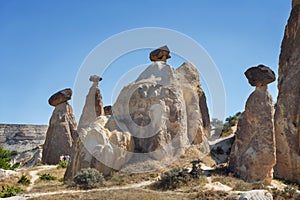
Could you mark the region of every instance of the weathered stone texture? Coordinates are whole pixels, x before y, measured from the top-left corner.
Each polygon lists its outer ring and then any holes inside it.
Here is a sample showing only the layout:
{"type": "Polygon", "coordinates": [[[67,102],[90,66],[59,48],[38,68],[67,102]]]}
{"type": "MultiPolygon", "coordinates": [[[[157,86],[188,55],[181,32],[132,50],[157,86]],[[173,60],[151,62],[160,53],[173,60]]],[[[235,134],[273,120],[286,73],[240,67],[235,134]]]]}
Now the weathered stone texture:
{"type": "Polygon", "coordinates": [[[275,116],[275,130],[276,136],[277,158],[277,163],[274,169],[275,171],[275,176],[281,178],[291,181],[295,181],[300,183],[300,108],[300,10],[299,1],[293,1],[294,5],[289,18],[288,23],[285,29],[285,32],[281,47],[281,52],[279,61],[278,80],[278,88],[279,92],[277,100],[275,116]]]}

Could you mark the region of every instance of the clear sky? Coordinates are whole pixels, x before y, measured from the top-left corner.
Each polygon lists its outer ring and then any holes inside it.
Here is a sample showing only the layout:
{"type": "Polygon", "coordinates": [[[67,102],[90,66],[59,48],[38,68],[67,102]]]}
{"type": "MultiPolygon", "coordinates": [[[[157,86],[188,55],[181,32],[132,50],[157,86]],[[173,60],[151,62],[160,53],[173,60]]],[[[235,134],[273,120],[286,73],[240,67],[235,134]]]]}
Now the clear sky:
{"type": "MultiPolygon", "coordinates": [[[[101,1],[91,0],[86,1],[68,0],[53,0],[49,1],[31,0],[0,0],[0,51],[1,65],[0,90],[1,94],[0,103],[0,123],[14,123],[47,124],[54,108],[48,104],[48,98],[54,93],[61,89],[69,87],[73,88],[78,71],[85,58],[97,45],[113,35],[130,29],[148,27],[161,27],[178,31],[192,38],[205,48],[217,66],[223,79],[226,95],[226,115],[232,115],[239,111],[243,111],[246,99],[254,89],[248,83],[244,75],[247,68],[262,63],[272,68],[277,75],[278,67],[278,59],[285,26],[291,9],[291,1],[257,0],[246,1],[236,0],[225,1],[191,0],[184,1],[130,0],[126,1],[122,0],[101,1]]],[[[112,104],[110,96],[115,83],[104,80],[116,76],[122,76],[115,71],[107,72],[99,85],[102,91],[105,105],[112,104]]],[[[275,82],[268,86],[275,102],[277,94],[277,83],[275,82]]],[[[142,64],[149,62],[148,55],[138,54],[142,64]]],[[[130,62],[126,63],[126,58],[122,64],[130,69],[130,62]]],[[[76,112],[76,116],[78,121],[80,113],[76,112]]]]}

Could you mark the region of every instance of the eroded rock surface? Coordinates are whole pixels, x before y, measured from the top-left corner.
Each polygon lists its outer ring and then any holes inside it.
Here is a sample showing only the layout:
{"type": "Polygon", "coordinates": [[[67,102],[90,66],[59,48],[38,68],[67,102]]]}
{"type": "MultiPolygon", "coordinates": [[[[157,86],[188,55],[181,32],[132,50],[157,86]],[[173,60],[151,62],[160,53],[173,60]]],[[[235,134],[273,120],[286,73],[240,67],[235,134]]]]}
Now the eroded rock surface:
{"type": "Polygon", "coordinates": [[[249,97],[246,103],[245,110],[239,119],[237,128],[236,137],[230,154],[229,165],[230,170],[237,176],[247,181],[251,182],[262,181],[269,185],[273,177],[273,167],[276,161],[275,152],[274,117],[273,119],[274,110],[272,98],[267,89],[267,84],[262,86],[257,86],[254,92],[249,97]]]}
{"type": "Polygon", "coordinates": [[[79,121],[79,125],[78,128],[88,127],[91,123],[95,121],[95,119],[99,116],[104,115],[103,103],[100,88],[99,89],[98,84],[102,79],[102,78],[96,75],[92,75],[89,80],[93,83],[89,90],[88,95],[87,93],[85,104],[79,121]]]}
{"type": "Polygon", "coordinates": [[[96,121],[85,127],[79,132],[80,140],[77,140],[74,158],[69,166],[65,175],[66,181],[75,176],[80,169],[90,167],[96,168],[105,175],[109,175],[112,171],[121,169],[130,161],[132,166],[142,162],[153,161],[160,163],[161,160],[170,159],[181,155],[190,144],[194,142],[199,145],[207,144],[208,129],[202,125],[210,126],[206,120],[209,118],[207,110],[201,111],[200,106],[208,108],[202,98],[205,98],[199,82],[199,76],[195,67],[189,63],[184,63],[177,71],[161,60],[150,65],[145,71],[141,73],[137,80],[124,87],[112,109],[112,115],[98,117],[96,121]],[[187,121],[194,122],[188,124],[187,121]]]}
{"type": "Polygon", "coordinates": [[[113,113],[121,129],[129,132],[134,136],[135,148],[135,152],[150,153],[157,160],[182,154],[187,146],[193,142],[197,144],[206,143],[206,138],[208,133],[204,131],[203,124],[202,115],[199,104],[199,97],[198,92],[201,90],[197,70],[191,63],[185,63],[176,70],[164,62],[154,62],[138,77],[136,81],[126,86],[121,92],[116,102],[113,107],[113,113]]]}
{"type": "Polygon", "coordinates": [[[128,162],[131,157],[134,150],[134,144],[132,136],[127,132],[123,132],[116,129],[113,122],[115,120],[102,116],[97,119],[94,123],[90,124],[90,126],[86,128],[82,128],[79,137],[77,141],[74,158],[69,166],[65,175],[66,180],[68,180],[76,175],[81,169],[86,168],[95,168],[105,176],[110,175],[112,171],[119,170],[124,164],[128,162]],[[107,123],[109,119],[110,123],[107,123]],[[108,125],[105,127],[103,126],[108,125]]]}
{"type": "Polygon", "coordinates": [[[300,183],[300,108],[300,1],[293,1],[294,6],[292,10],[286,27],[283,41],[281,47],[281,52],[279,61],[278,80],[278,88],[279,92],[277,100],[275,116],[275,130],[276,136],[277,158],[277,163],[274,169],[276,177],[282,178],[290,181],[294,181],[300,183]]]}
{"type": "MultiPolygon", "coordinates": [[[[72,107],[66,101],[62,101],[62,103],[56,105],[51,117],[46,135],[46,139],[43,147],[42,158],[42,162],[46,164],[55,164],[59,163],[60,157],[62,155],[72,155],[72,147],[76,138],[76,134],[77,126],[73,112],[72,107]]],[[[59,99],[59,100],[62,93],[58,92],[59,99]]],[[[50,100],[53,96],[49,98],[49,103],[51,102],[50,100]]]]}

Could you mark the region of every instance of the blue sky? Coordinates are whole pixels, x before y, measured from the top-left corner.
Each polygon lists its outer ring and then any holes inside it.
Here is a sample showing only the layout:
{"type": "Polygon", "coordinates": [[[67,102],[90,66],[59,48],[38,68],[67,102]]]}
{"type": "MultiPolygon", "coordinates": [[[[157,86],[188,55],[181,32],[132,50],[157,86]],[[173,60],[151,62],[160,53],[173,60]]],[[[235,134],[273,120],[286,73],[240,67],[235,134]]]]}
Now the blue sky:
{"type": "MultiPolygon", "coordinates": [[[[111,36],[130,29],[148,27],[161,27],[178,31],[192,38],[205,48],[217,66],[224,82],[226,97],[226,115],[232,115],[239,111],[244,110],[245,101],[254,89],[248,84],[244,74],[247,68],[262,63],[272,68],[277,75],[278,67],[278,59],[285,26],[291,9],[291,2],[287,1],[260,0],[242,1],[238,0],[224,1],[191,0],[183,1],[146,1],[128,0],[97,1],[55,0],[48,1],[28,0],[0,0],[0,49],[1,67],[0,90],[1,94],[0,103],[0,123],[15,123],[48,124],[53,108],[47,102],[49,97],[58,90],[69,87],[73,88],[80,66],[91,51],[99,44],[111,36]]],[[[99,85],[102,90],[105,105],[111,104],[111,92],[115,85],[108,79],[120,75],[117,68],[103,75],[103,80],[99,85]]],[[[136,53],[141,64],[149,63],[147,52],[136,53]]],[[[275,82],[268,86],[275,102],[277,94],[277,83],[275,82]]],[[[131,63],[127,59],[121,60],[123,65],[130,69],[131,63]]],[[[80,113],[76,112],[77,121],[80,113]]],[[[128,55],[131,60],[136,58],[128,55]]]]}

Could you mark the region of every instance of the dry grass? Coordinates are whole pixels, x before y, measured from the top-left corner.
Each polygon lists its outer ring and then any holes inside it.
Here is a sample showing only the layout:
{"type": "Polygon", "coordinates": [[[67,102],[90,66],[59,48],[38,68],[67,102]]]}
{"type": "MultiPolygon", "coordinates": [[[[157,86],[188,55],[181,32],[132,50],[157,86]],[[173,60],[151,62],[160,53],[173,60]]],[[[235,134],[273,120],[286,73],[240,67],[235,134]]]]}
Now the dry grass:
{"type": "Polygon", "coordinates": [[[35,183],[30,193],[43,192],[49,192],[61,190],[65,190],[69,189],[68,187],[61,182],[59,180],[64,177],[64,174],[66,169],[62,168],[56,169],[58,168],[52,168],[54,169],[44,170],[43,170],[38,173],[39,177],[41,174],[50,174],[53,176],[57,177],[57,179],[56,180],[46,181],[38,179],[35,183]]]}
{"type": "Polygon", "coordinates": [[[186,194],[182,193],[166,192],[160,192],[147,190],[137,189],[129,189],[127,190],[98,191],[95,191],[78,193],[68,194],[63,194],[47,196],[39,197],[35,198],[31,198],[31,200],[40,200],[38,199],[49,200],[59,199],[70,200],[76,199],[87,200],[117,200],[115,199],[122,200],[174,200],[183,199],[181,200],[195,199],[197,195],[198,194],[186,194]]]}

